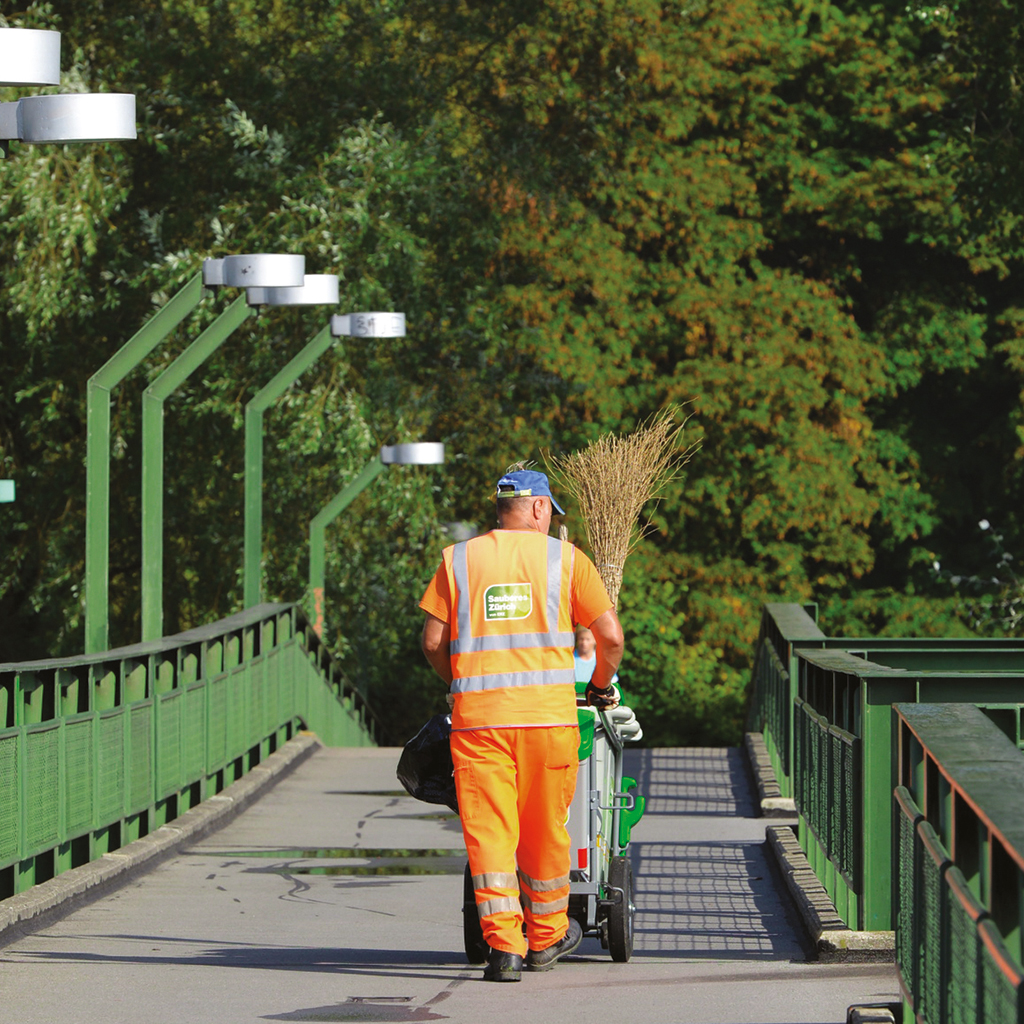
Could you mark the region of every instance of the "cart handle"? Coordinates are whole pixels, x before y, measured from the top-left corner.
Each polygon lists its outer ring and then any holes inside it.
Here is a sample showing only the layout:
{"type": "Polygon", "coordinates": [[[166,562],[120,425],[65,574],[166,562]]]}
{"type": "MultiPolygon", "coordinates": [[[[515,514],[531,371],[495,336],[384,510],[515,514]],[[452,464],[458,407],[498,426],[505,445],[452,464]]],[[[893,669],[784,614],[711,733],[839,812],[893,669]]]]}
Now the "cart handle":
{"type": "Polygon", "coordinates": [[[612,794],[613,803],[610,805],[598,805],[599,810],[633,810],[636,805],[636,795],[631,791],[626,792],[616,792],[612,794]],[[626,803],[621,803],[615,802],[620,799],[624,799],[626,803]]]}
{"type": "Polygon", "coordinates": [[[617,734],[613,724],[604,711],[596,709],[610,745],[617,752],[623,751],[623,742],[617,734]]]}

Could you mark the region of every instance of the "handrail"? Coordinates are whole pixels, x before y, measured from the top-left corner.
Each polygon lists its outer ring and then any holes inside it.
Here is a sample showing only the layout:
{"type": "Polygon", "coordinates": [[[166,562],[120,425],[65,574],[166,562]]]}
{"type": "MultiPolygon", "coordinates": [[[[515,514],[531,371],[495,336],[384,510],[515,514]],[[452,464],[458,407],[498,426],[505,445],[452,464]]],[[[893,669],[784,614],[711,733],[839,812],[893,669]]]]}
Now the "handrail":
{"type": "Polygon", "coordinates": [[[898,831],[895,886],[898,897],[898,957],[903,993],[913,1018],[932,1023],[954,1019],[984,1020],[988,1024],[1019,1020],[1024,998],[1021,915],[1024,904],[1024,754],[979,708],[963,704],[897,704],[897,784],[894,793],[898,831]]]}
{"type": "Polygon", "coordinates": [[[798,810],[798,837],[810,863],[844,921],[853,929],[890,930],[896,922],[891,885],[894,834],[892,816],[894,703],[949,701],[982,707],[1015,741],[1024,746],[1024,643],[1021,639],[850,638],[826,637],[800,606],[764,606],[752,684],[749,729],[761,732],[783,796],[792,797],[798,810]]]}
{"type": "Polygon", "coordinates": [[[348,682],[297,604],[263,604],[214,623],[170,637],[82,656],[0,665],[0,899],[142,837],[237,780],[301,728],[313,729],[328,746],[373,744],[373,718],[361,695],[348,682]]]}

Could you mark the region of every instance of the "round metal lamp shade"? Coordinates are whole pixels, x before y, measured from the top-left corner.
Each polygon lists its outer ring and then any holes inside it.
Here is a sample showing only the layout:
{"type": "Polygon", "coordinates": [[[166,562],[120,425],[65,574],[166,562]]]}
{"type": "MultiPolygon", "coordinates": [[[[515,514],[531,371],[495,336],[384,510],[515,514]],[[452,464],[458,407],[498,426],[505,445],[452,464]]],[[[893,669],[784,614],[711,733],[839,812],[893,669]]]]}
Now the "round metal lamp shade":
{"type": "Polygon", "coordinates": [[[262,253],[226,256],[220,261],[222,280],[218,282],[206,282],[223,284],[230,287],[253,288],[301,287],[304,281],[305,257],[300,255],[262,253]]]}
{"type": "Polygon", "coordinates": [[[312,275],[307,274],[301,287],[251,287],[247,289],[247,301],[250,306],[259,306],[263,305],[278,306],[337,305],[339,298],[339,280],[337,275],[326,274],[312,275]]]}
{"type": "Polygon", "coordinates": [[[104,93],[100,94],[69,94],[26,97],[17,102],[18,138],[27,143],[39,144],[73,142],[94,142],[128,140],[137,138],[135,118],[135,96],[131,94],[104,93]]]}
{"type": "Polygon", "coordinates": [[[0,28],[0,85],[26,86],[31,85],[57,85],[60,81],[60,33],[56,31],[18,28],[0,28]]]}
{"type": "Polygon", "coordinates": [[[331,316],[331,332],[334,337],[396,338],[406,336],[406,327],[405,314],[397,312],[364,312],[331,316]]]}
{"type": "Polygon", "coordinates": [[[433,442],[413,442],[381,447],[380,452],[381,461],[386,465],[434,465],[443,463],[445,459],[445,443],[433,442]]]}

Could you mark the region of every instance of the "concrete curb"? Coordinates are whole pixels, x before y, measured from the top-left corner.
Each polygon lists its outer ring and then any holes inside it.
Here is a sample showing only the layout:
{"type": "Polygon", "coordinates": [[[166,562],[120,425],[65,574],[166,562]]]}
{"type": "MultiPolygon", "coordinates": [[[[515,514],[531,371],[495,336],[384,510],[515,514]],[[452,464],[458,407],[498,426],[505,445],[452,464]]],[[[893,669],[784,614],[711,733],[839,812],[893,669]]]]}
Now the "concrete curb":
{"type": "Polygon", "coordinates": [[[851,961],[893,962],[895,958],[895,937],[892,931],[867,932],[849,929],[837,913],[826,891],[810,866],[795,834],[790,826],[772,825],[765,830],[768,847],[774,856],[819,959],[828,962],[851,961]]]}
{"type": "Polygon", "coordinates": [[[314,734],[304,733],[294,738],[232,785],[144,837],[86,864],[63,873],[24,892],[0,902],[0,947],[30,931],[46,924],[156,866],[186,845],[224,826],[322,746],[314,734]]]}
{"type": "Polygon", "coordinates": [[[761,817],[795,817],[797,813],[793,799],[783,797],[774,772],[762,733],[747,732],[744,738],[745,748],[758,790],[760,813],[761,817]]]}
{"type": "Polygon", "coordinates": [[[896,1016],[892,1007],[887,1004],[877,1004],[873,1005],[857,1005],[848,1007],[847,1024],[895,1024],[896,1016]]]}

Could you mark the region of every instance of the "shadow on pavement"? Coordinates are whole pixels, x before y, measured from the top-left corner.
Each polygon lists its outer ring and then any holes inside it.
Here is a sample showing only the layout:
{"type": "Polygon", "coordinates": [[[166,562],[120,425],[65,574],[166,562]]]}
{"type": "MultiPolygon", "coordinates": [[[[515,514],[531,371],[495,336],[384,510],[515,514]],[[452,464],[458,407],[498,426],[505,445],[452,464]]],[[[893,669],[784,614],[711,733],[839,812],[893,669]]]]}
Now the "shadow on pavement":
{"type": "Polygon", "coordinates": [[[630,847],[635,889],[635,956],[699,959],[805,961],[811,950],[777,878],[763,839],[763,827],[756,817],[750,778],[742,750],[731,748],[678,748],[627,751],[625,771],[634,777],[647,801],[644,817],[678,818],[678,829],[663,820],[658,829],[659,837],[678,833],[677,840],[645,842],[638,835],[630,847]],[[720,828],[729,838],[714,837],[720,828]],[[736,825],[726,825],[725,819],[734,819],[736,825]]]}
{"type": "Polygon", "coordinates": [[[807,960],[808,954],[803,938],[779,892],[762,843],[636,843],[630,848],[635,880],[635,956],[741,960],[762,959],[807,960]]]}
{"type": "MultiPolygon", "coordinates": [[[[183,966],[319,972],[353,976],[431,978],[448,982],[459,976],[478,975],[480,970],[467,968],[463,954],[454,951],[296,947],[292,946],[262,946],[238,943],[209,946],[194,951],[134,953],[127,951],[118,954],[63,950],[21,951],[18,962],[45,961],[91,964],[127,964],[143,966],[183,966]]],[[[88,935],[80,938],[91,943],[113,939],[142,943],[150,947],[153,943],[204,946],[202,940],[139,935],[88,935]]],[[[65,940],[75,936],[61,936],[65,940]]]]}
{"type": "Polygon", "coordinates": [[[756,817],[756,809],[751,790],[748,771],[742,751],[738,748],[656,748],[627,751],[624,760],[625,773],[637,779],[639,792],[645,795],[648,804],[644,815],[690,816],[756,817]]]}

